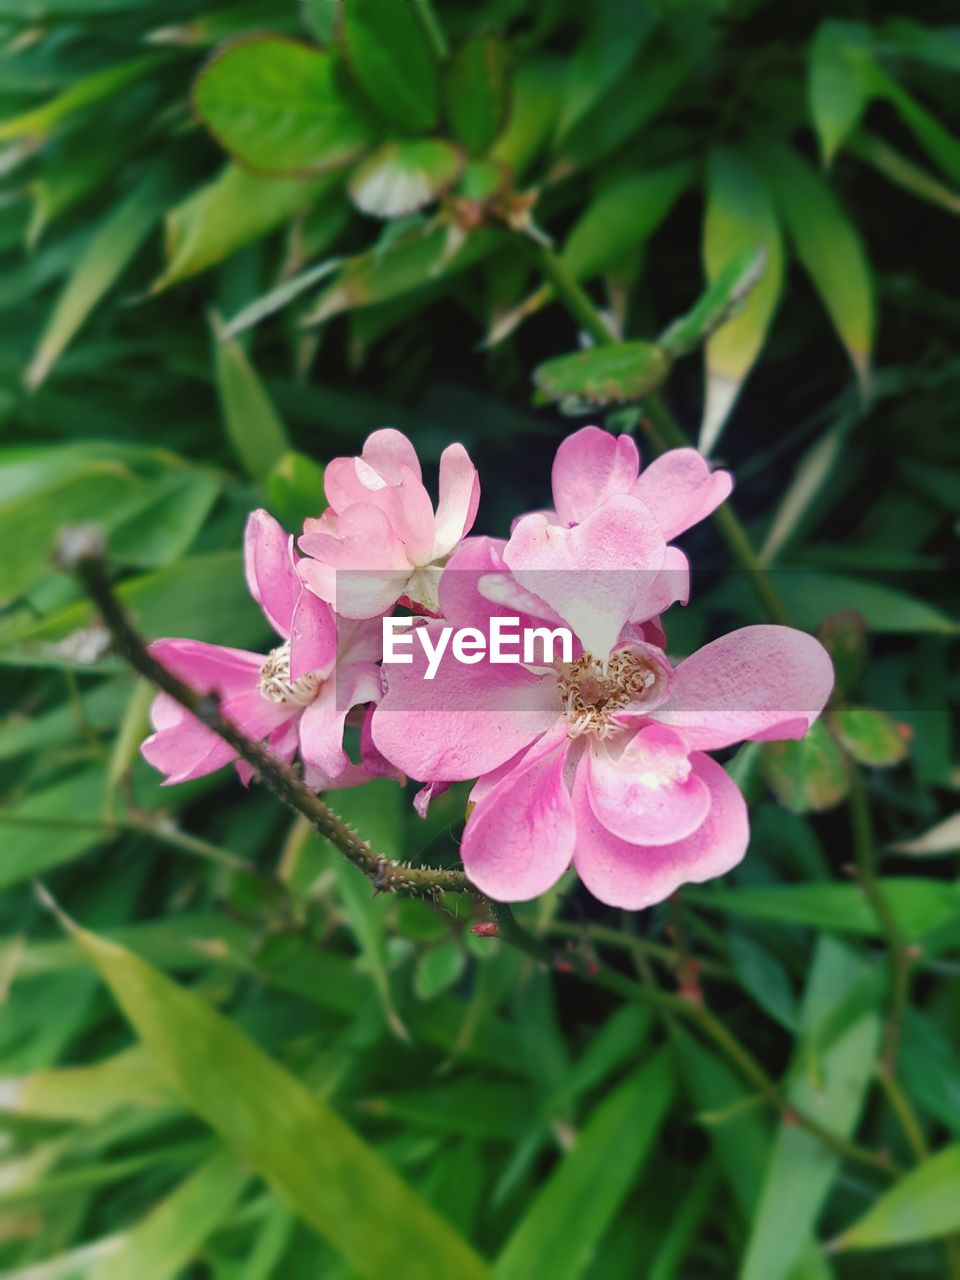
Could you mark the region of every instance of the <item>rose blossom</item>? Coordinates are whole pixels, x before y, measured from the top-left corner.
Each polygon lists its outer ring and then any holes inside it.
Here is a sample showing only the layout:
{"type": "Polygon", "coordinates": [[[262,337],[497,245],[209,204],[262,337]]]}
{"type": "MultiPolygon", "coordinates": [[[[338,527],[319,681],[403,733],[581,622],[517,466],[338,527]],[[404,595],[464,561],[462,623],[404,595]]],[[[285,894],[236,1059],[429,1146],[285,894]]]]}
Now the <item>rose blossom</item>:
{"type": "MultiPolygon", "coordinates": [[[[249,516],[245,533],[245,564],[248,587],[282,642],[267,655],[184,639],[159,639],[149,646],[151,654],[167,669],[200,691],[218,693],[224,715],[250,738],[264,741],[273,754],[288,763],[298,751],[305,764],[305,781],[318,790],[358,785],[384,769],[374,759],[371,770],[351,762],[342,748],[346,711],[379,698],[379,621],[338,623],[330,606],[301,587],[291,539],[268,513],[259,509],[249,516]]],[[[155,732],[142,744],[142,753],[149,763],[166,775],[165,784],[187,781],[213,772],[237,758],[233,748],[163,692],[154,701],[150,714],[155,732]]],[[[236,765],[243,781],[248,783],[254,771],[241,760],[236,765]]]]}
{"type": "MultiPolygon", "coordinates": [[[[629,617],[651,600],[644,578],[655,578],[664,543],[627,496],[608,499],[575,530],[561,531],[581,555],[544,613],[562,618],[584,642],[584,630],[607,647],[579,645],[573,662],[547,666],[441,663],[433,681],[424,681],[425,659],[414,651],[414,663],[385,670],[386,693],[371,719],[373,740],[388,760],[413,777],[446,782],[477,778],[461,850],[465,870],[475,885],[499,901],[535,898],[555,883],[572,861],[585,885],[604,903],[636,910],[661,900],[684,882],[701,881],[726,872],[743,857],[750,837],[745,804],[735,783],[705,752],[745,741],[801,737],[825,705],[834,680],[830,658],[816,639],[785,626],[751,626],[720,637],[674,667],[654,639],[658,631],[629,617]],[[587,569],[589,547],[600,558],[620,545],[639,584],[634,598],[624,592],[621,572],[609,591],[602,571],[587,569]]],[[[483,628],[495,606],[482,594],[485,581],[504,576],[510,548],[489,539],[470,539],[452,558],[440,582],[440,605],[447,621],[483,628]]],[[[531,608],[534,586],[550,591],[553,576],[519,571],[531,608]]]]}
{"type": "Polygon", "coordinates": [[[450,444],[440,457],[439,500],[436,513],[421,477],[421,468],[413,445],[401,432],[385,428],[369,435],[359,457],[333,459],[325,470],[324,489],[330,507],[317,519],[306,519],[299,545],[306,558],[297,566],[304,583],[317,597],[334,605],[342,616],[360,619],[378,616],[388,610],[399,600],[432,613],[436,609],[437,583],[442,564],[473,525],[479,499],[479,482],[475,468],[462,444],[450,444]]]}

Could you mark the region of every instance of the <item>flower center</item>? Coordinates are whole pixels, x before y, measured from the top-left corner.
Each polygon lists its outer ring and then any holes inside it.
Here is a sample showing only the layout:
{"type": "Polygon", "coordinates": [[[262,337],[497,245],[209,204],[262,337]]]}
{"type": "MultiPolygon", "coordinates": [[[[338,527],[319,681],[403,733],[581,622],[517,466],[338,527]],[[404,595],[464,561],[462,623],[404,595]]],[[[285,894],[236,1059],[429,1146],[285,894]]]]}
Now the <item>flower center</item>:
{"type": "Polygon", "coordinates": [[[565,716],[569,723],[571,737],[592,733],[604,738],[624,728],[613,719],[616,712],[650,699],[651,694],[656,692],[664,676],[662,669],[643,653],[626,649],[615,651],[605,662],[585,651],[579,659],[560,668],[558,676],[565,716]]]}
{"type": "Polygon", "coordinates": [[[258,689],[261,695],[271,701],[283,705],[305,707],[314,701],[321,687],[322,679],[317,673],[311,672],[292,681],[290,677],[290,641],[285,641],[282,645],[271,651],[261,668],[258,689]]]}

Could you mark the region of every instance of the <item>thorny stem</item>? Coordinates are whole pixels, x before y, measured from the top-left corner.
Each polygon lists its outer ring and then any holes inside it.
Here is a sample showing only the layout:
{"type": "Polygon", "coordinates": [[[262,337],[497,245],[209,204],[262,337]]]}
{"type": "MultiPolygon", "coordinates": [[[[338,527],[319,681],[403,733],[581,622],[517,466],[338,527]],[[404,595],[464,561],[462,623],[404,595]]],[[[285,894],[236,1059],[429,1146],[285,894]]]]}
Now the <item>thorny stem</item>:
{"type": "MultiPolygon", "coordinates": [[[[555,253],[548,246],[531,242],[540,270],[549,281],[573,318],[598,345],[611,345],[619,341],[586,292],[555,253]]],[[[733,556],[747,575],[755,594],[772,621],[781,625],[788,625],[787,611],[774,588],[745,528],[728,504],[724,503],[713,514],[712,519],[733,556]]],[[[658,442],[666,446],[678,448],[690,447],[690,442],[658,393],[653,393],[644,400],[645,415],[658,442]]]]}
{"type": "MultiPolygon", "coordinates": [[[[132,625],[110,585],[103,553],[103,540],[96,528],[82,527],[63,531],[57,552],[60,565],[77,576],[98,609],[119,656],[228,743],[256,772],[281,801],[304,818],[369,877],[375,889],[431,898],[442,892],[468,893],[485,901],[461,871],[404,867],[375,852],[287,767],[237,729],[221,712],[217,697],[199,692],[176,677],[151,656],[143,639],[132,625]]],[[[840,1156],[889,1174],[896,1169],[883,1155],[867,1150],[830,1131],[813,1118],[792,1107],[778,1087],[720,1020],[700,1001],[641,984],[600,964],[592,964],[583,978],[627,998],[647,1001],[667,1015],[675,1014],[693,1023],[723,1052],[769,1104],[840,1156]]],[[[488,903],[504,941],[548,965],[557,965],[552,948],[520,926],[507,904],[488,903]]]]}
{"type": "Polygon", "coordinates": [[[896,1064],[904,1014],[909,1000],[911,977],[911,958],[885,894],[876,876],[874,832],[866,791],[861,773],[854,768],[849,800],[849,808],[858,879],[886,941],[891,973],[891,990],[888,1016],[884,1030],[877,1073],[879,1082],[885,1093],[916,1159],[921,1161],[928,1153],[923,1131],[912,1105],[896,1079],[896,1064]]]}
{"type": "Polygon", "coordinates": [[[330,809],[322,799],[307,788],[294,771],[271,755],[260,743],[249,738],[223,715],[216,695],[201,693],[168,671],[150,654],[144,641],[132,625],[110,584],[102,548],[102,539],[95,528],[83,527],[63,531],[58,550],[59,563],[78,577],[97,608],[112,638],[114,650],[145,678],[176,701],[231,746],[240,758],[250,764],[267,787],[286,805],[309,820],[313,827],[368,876],[376,890],[432,897],[444,892],[479,894],[461,871],[403,866],[376,852],[330,809]]]}

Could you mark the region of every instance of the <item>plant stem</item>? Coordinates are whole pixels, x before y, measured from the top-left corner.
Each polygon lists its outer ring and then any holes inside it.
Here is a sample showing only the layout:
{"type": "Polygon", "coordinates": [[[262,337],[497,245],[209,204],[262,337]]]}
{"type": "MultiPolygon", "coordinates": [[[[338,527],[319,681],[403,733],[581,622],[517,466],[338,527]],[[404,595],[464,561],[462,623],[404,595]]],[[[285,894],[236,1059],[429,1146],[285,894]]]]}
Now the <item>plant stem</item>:
{"type": "MultiPolygon", "coordinates": [[[[734,558],[746,574],[759,601],[772,621],[781,625],[789,625],[787,613],[743,525],[728,504],[724,502],[711,516],[734,558]]],[[[611,345],[619,341],[586,292],[555,253],[547,246],[528,241],[535,254],[541,272],[550,282],[571,315],[598,345],[611,345]]],[[[691,443],[657,392],[643,400],[646,416],[660,442],[671,448],[690,448],[691,443]]]]}
{"type": "Polygon", "coordinates": [[[62,531],[58,553],[59,564],[79,578],[110,632],[115,651],[139,673],[182,706],[232,747],[239,757],[251,765],[263,782],[283,803],[309,820],[315,829],[367,875],[377,890],[432,897],[444,892],[478,893],[462,872],[425,867],[417,868],[403,866],[376,852],[317,795],[310,791],[292,769],[282,763],[259,743],[247,737],[221,711],[217,695],[201,693],[168,671],[149,652],[146,644],[133,627],[112,588],[103,554],[103,541],[96,527],[85,526],[62,531]]]}
{"type": "Polygon", "coordinates": [[[876,875],[874,832],[867,793],[860,770],[854,767],[849,800],[849,809],[858,879],[876,918],[887,945],[891,975],[890,1005],[883,1036],[877,1072],[878,1078],[916,1159],[921,1160],[929,1153],[922,1128],[912,1105],[896,1079],[896,1064],[904,1014],[909,1000],[911,977],[911,959],[889,903],[876,875]]]}

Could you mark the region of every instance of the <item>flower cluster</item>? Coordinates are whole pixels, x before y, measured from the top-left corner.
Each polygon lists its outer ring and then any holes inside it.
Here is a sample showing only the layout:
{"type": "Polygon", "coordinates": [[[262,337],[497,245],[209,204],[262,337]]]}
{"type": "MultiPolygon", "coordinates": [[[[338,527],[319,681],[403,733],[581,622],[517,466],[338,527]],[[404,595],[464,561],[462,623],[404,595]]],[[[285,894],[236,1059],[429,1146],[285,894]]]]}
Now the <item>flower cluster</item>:
{"type": "MultiPolygon", "coordinates": [[[[635,910],[660,901],[679,886],[725,873],[744,856],[750,834],[744,800],[725,770],[705,753],[743,741],[801,737],[825,705],[834,681],[830,659],[815,638],[783,626],[750,626],[723,636],[675,665],[669,660],[662,615],[689,596],[689,562],[671,540],[711,513],[730,494],[732,479],[689,448],[669,451],[642,471],[634,440],[587,426],[562,442],[552,467],[553,509],[520,516],[507,539],[470,536],[480,495],[477,473],[462,445],[451,445],[441,457],[437,508],[432,505],[412,444],[398,431],[371,434],[360,457],[334,459],[325,472],[326,512],[306,522],[298,546],[265,511],[252,513],[246,531],[246,580],[281,643],[266,656],[184,640],[157,640],[151,650],[163,664],[196,687],[219,694],[225,715],[287,762],[299,754],[307,783],[318,790],[352,786],[379,774],[421,781],[414,803],[422,815],[433,796],[456,781],[474,780],[461,852],[466,873],[481,890],[502,901],[527,900],[547,890],[572,864],[593,895],[608,904],[635,910]],[[573,651],[559,660],[494,662],[481,652],[467,664],[435,642],[444,627],[484,628],[506,615],[531,627],[565,626],[573,635],[573,651]],[[403,665],[380,664],[383,621],[400,604],[426,631],[403,665]],[[360,724],[359,760],[344,751],[344,724],[360,724]]],[[[144,756],[174,783],[209,773],[234,758],[228,746],[163,694],[153,704],[154,733],[143,745],[144,756]]]]}

